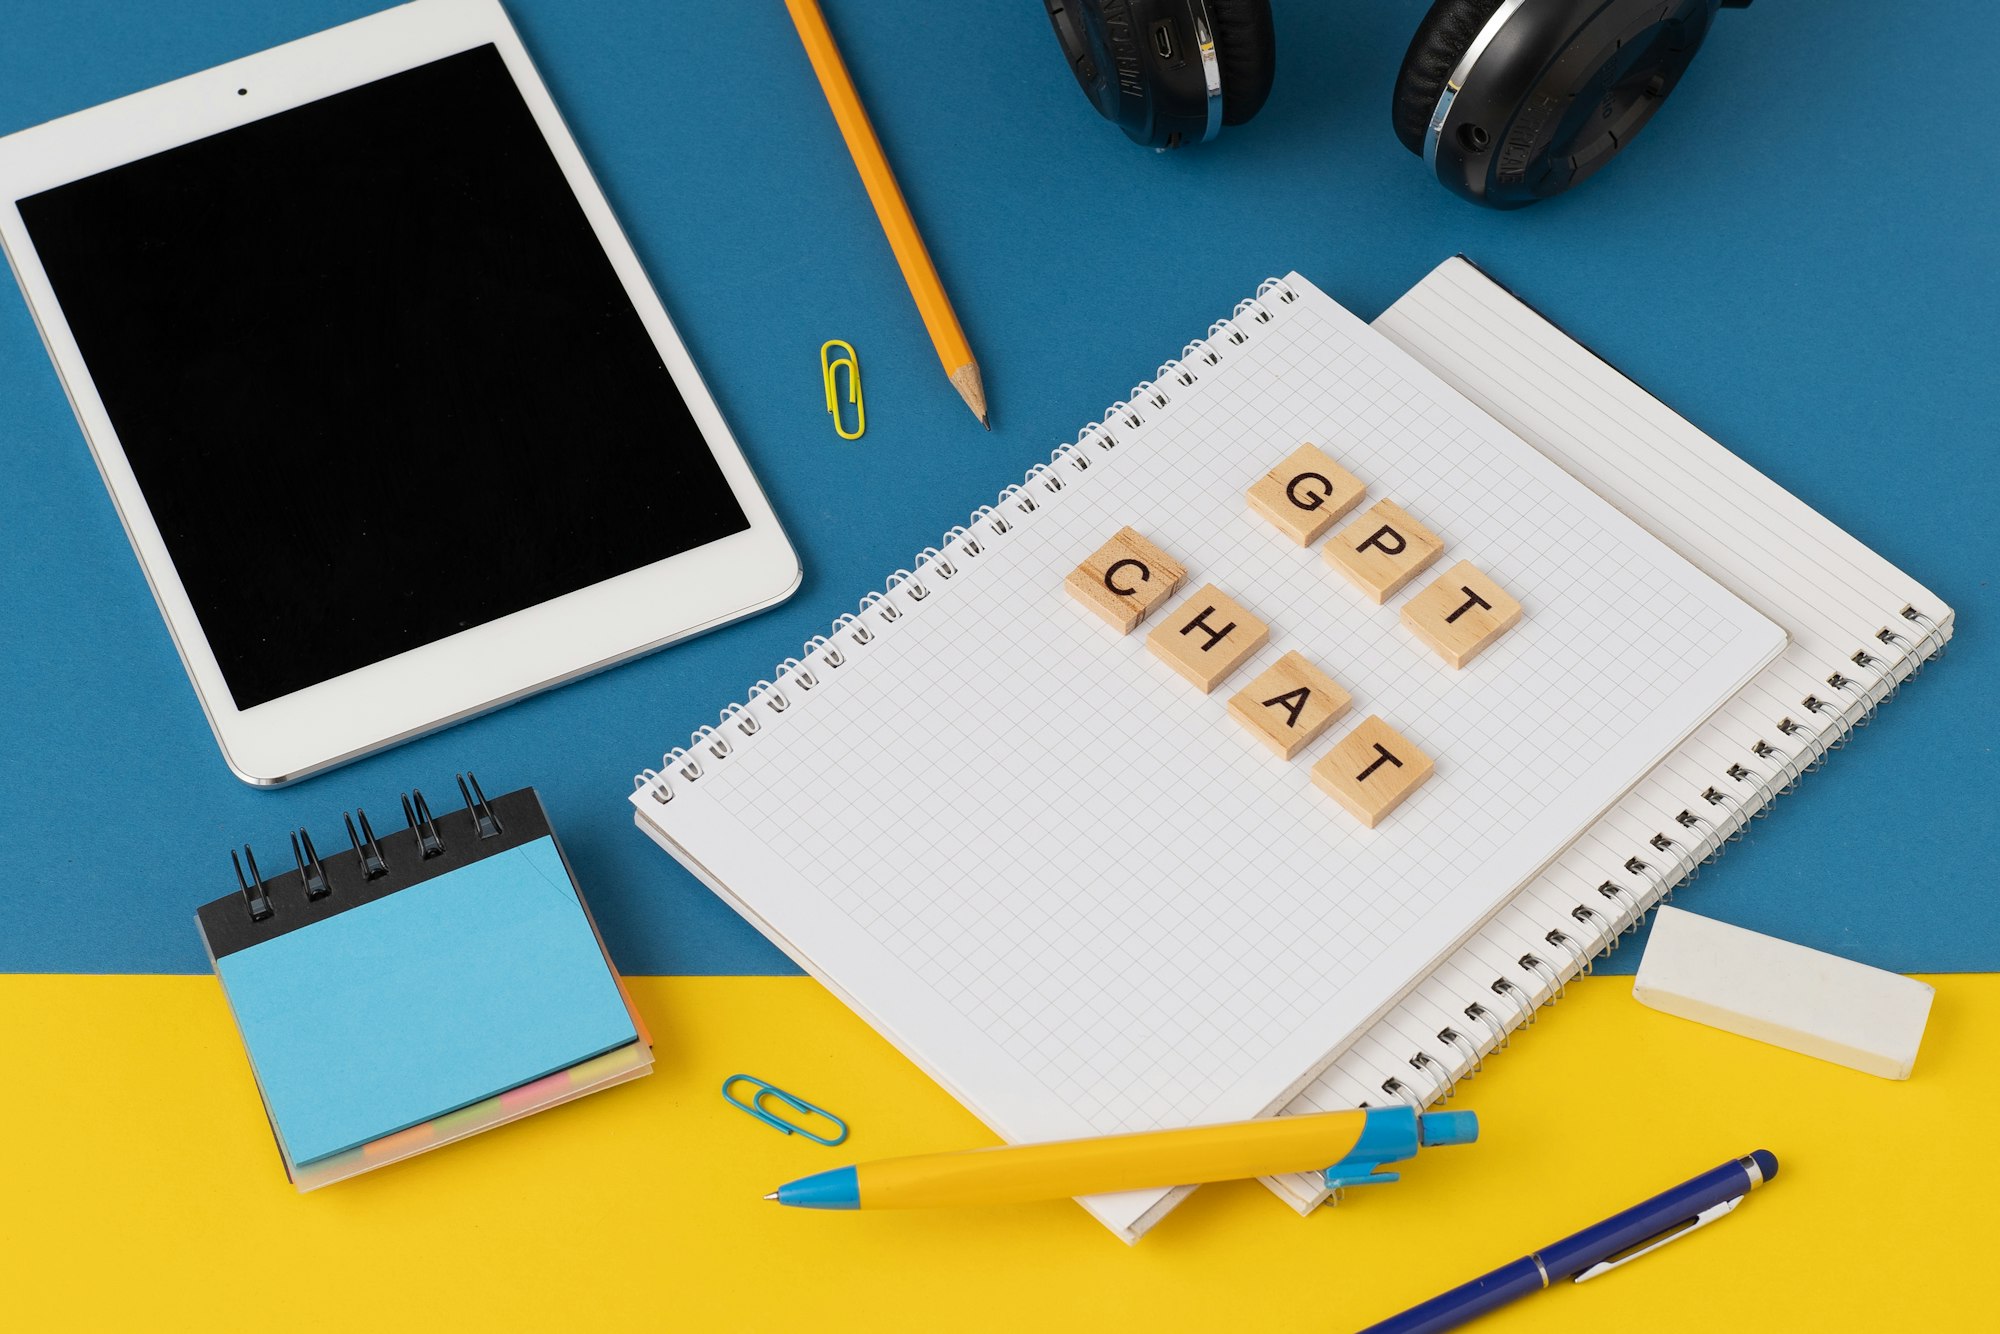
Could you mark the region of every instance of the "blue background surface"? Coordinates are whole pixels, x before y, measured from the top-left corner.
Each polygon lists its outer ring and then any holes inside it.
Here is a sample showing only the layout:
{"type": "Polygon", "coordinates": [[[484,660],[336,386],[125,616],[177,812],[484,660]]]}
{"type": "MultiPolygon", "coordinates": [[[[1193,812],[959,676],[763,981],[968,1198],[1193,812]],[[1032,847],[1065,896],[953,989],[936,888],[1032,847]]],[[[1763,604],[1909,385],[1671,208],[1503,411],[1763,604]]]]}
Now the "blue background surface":
{"type": "MultiPolygon", "coordinates": [[[[1510,216],[1477,210],[1442,191],[1388,130],[1389,89],[1424,3],[1278,3],[1279,83],[1264,114],[1205,149],[1153,156],[1097,121],[1075,89],[1033,0],[894,5],[826,0],[831,18],[984,367],[996,430],[979,432],[943,378],[780,3],[514,0],[510,11],[792,535],[807,568],[801,593],[775,612],[278,793],[249,790],[225,770],[22,301],[0,294],[0,644],[0,971],[204,971],[192,909],[232,886],[225,850],[245,838],[278,854],[298,823],[338,846],[340,810],[361,803],[392,824],[397,792],[414,782],[445,799],[454,769],[476,768],[490,791],[538,786],[620,966],[638,973],[787,972],[788,963],[630,825],[628,779],[1071,433],[1271,274],[1295,267],[1367,318],[1460,250],[1687,416],[1930,586],[1960,613],[1955,648],[1678,901],[1688,907],[1899,970],[2000,970],[1992,649],[1996,450],[1996,139],[1941,120],[1948,108],[1923,90],[1983,86],[1994,32],[1985,5],[1764,5],[1728,14],[1668,108],[1628,156],[1573,196],[1510,216]],[[870,431],[857,445],[837,442],[823,413],[816,350],[830,336],[852,340],[864,366],[870,431]]],[[[0,132],[11,131],[362,15],[371,0],[13,0],[0,10],[0,132]]]]}

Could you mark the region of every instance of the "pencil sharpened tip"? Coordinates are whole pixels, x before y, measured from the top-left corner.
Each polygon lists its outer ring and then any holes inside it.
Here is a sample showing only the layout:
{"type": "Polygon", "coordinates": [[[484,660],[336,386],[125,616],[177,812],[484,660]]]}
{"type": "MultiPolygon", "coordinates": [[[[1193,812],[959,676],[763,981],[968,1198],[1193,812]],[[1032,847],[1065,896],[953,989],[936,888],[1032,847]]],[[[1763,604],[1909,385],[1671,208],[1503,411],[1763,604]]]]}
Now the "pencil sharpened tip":
{"type": "Polygon", "coordinates": [[[763,1195],[762,1200],[776,1202],[779,1197],[778,1192],[774,1191],[763,1195]]]}
{"type": "Polygon", "coordinates": [[[968,362],[949,372],[949,379],[977,420],[990,431],[988,407],[978,367],[974,362],[968,362]]]}

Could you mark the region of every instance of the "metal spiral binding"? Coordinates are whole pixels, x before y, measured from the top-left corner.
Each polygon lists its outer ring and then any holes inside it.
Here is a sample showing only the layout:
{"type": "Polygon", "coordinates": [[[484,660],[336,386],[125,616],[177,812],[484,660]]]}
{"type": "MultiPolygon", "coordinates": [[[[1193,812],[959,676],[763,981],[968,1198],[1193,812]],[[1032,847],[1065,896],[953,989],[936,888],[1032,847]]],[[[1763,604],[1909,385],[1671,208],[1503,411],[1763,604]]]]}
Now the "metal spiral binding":
{"type": "Polygon", "coordinates": [[[1276,278],[1261,283],[1255,296],[1238,303],[1229,318],[1211,325],[1207,338],[1186,344],[1180,356],[1159,366],[1155,378],[1140,384],[1081,429],[1072,441],[1053,450],[1048,462],[1031,466],[1021,481],[1004,488],[994,503],[982,506],[914,558],[911,569],[900,569],[829,628],[749,690],[743,700],[724,709],[718,723],[697,728],[686,746],[666,752],[657,768],[635,774],[634,785],[663,805],[673,801],[676,785],[698,784],[714,763],[730,759],[742,738],[754,737],[792,706],[794,689],[807,693],[822,680],[814,665],[837,672],[852,651],[864,651],[908,612],[907,604],[920,603],[1042,507],[1046,497],[1061,494],[1071,477],[1088,472],[1099,456],[1117,450],[1120,431],[1141,426],[1205,373],[1254,336],[1249,327],[1270,324],[1275,314],[1267,300],[1286,306],[1298,299],[1295,291],[1276,278]]]}
{"type": "Polygon", "coordinates": [[[1476,1044],[1455,1028],[1446,1027],[1439,1030],[1438,1035],[1439,1040],[1448,1044],[1456,1051],[1467,1053],[1466,1071],[1464,1077],[1470,1077],[1481,1072],[1483,1068],[1483,1057],[1476,1044]]]}
{"type": "Polygon", "coordinates": [[[1512,998],[1519,1009],[1519,1020],[1510,1027],[1521,1028],[1532,1027],[1536,1021],[1538,1008],[1530,993],[1525,992],[1509,978],[1503,974],[1494,978],[1489,988],[1495,995],[1512,998]]]}
{"type": "Polygon", "coordinates": [[[1485,1006],[1476,1001],[1467,1005],[1464,1009],[1465,1016],[1487,1027],[1493,1035],[1493,1041],[1485,1046],[1484,1051],[1489,1054],[1496,1051],[1505,1050],[1511,1043],[1511,1030],[1502,1025],[1485,1006]]]}
{"type": "Polygon", "coordinates": [[[1569,909],[1570,923],[1550,930],[1541,939],[1566,955],[1560,970],[1532,949],[1490,982],[1488,990],[1515,1006],[1513,1022],[1506,1022],[1478,1000],[1464,1006],[1464,1017],[1482,1031],[1474,1036],[1451,1025],[1438,1031],[1436,1054],[1420,1048],[1408,1058],[1410,1068],[1433,1075],[1433,1092],[1421,1098],[1399,1074],[1381,1083],[1382,1091],[1424,1107],[1451,1098],[1460,1082],[1481,1073],[1484,1056],[1508,1047],[1514,1029],[1532,1027],[1541,1009],[1562,1000],[1568,980],[1590,973],[1595,960],[1613,953],[1624,936],[1638,929],[1649,912],[1694,878],[1753,822],[1845,742],[1846,733],[1871,721],[1878,708],[1943,652],[1949,633],[1932,617],[1906,605],[1898,618],[1920,631],[1915,637],[1885,626],[1874,636],[1876,645],[1901,650],[1893,660],[1864,646],[1845,660],[1854,670],[1876,674],[1868,681],[1842,667],[1825,677],[1825,690],[1811,692],[1798,702],[1803,715],[1827,724],[1816,728],[1786,716],[1773,725],[1788,749],[1759,738],[1746,761],[1727,764],[1692,807],[1677,813],[1671,831],[1657,831],[1620,868],[1640,887],[1615,878],[1598,885],[1599,903],[1579,902],[1569,909]],[[1754,807],[1732,789],[1762,795],[1754,807]]]}
{"type": "Polygon", "coordinates": [[[1424,1098],[1411,1089],[1401,1080],[1395,1077],[1391,1077],[1383,1081],[1381,1086],[1383,1091],[1393,1097],[1399,1098],[1408,1103],[1416,1110],[1420,1112],[1433,1100],[1424,1098]]]}
{"type": "Polygon", "coordinates": [[[1566,997],[1566,981],[1552,966],[1531,951],[1520,956],[1516,964],[1526,972],[1539,977],[1547,977],[1551,993],[1546,1001],[1539,1002],[1539,1006],[1552,1006],[1566,997]]]}
{"type": "Polygon", "coordinates": [[[1442,1093],[1436,1096],[1436,1101],[1447,1101],[1455,1094],[1457,1079],[1452,1073],[1450,1063],[1435,1060],[1425,1053],[1420,1051],[1411,1058],[1409,1063],[1413,1069],[1433,1072],[1443,1084],[1442,1093]]]}
{"type": "MultiPolygon", "coordinates": [[[[232,863],[247,913],[254,924],[279,916],[280,905],[268,886],[284,875],[263,878],[251,846],[245,843],[240,856],[232,849],[232,863]]],[[[307,828],[299,827],[288,836],[298,877],[297,887],[308,905],[324,901],[335,893],[329,872],[307,828]]],[[[370,883],[390,873],[391,868],[365,810],[359,807],[342,815],[362,880],[370,883]]],[[[428,801],[420,789],[413,788],[401,795],[401,806],[420,861],[443,856],[448,851],[428,801]]],[[[478,840],[499,836],[502,827],[475,775],[468,771],[455,777],[478,840]]]]}

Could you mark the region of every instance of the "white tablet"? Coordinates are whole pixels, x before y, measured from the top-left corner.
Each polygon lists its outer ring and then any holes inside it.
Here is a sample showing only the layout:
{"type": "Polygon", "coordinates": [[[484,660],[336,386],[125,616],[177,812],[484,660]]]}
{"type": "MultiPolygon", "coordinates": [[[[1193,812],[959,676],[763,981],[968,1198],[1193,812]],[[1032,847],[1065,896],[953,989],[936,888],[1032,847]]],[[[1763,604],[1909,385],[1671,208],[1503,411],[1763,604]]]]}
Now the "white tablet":
{"type": "Polygon", "coordinates": [[[423,0],[0,140],[0,237],[230,768],[252,784],[279,784],[775,604],[799,585],[798,560],[509,22],[493,0],[423,0]]]}

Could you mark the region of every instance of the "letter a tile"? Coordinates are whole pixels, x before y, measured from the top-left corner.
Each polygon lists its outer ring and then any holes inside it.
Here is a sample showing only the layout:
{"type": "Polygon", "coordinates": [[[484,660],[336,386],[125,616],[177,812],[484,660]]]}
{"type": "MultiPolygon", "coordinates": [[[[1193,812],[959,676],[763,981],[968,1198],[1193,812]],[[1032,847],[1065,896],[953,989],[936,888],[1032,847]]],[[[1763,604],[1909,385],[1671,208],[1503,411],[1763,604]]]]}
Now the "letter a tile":
{"type": "Polygon", "coordinates": [[[1404,624],[1454,668],[1462,668],[1521,619],[1523,606],[1469,562],[1461,561],[1403,606],[1400,617],[1404,624]]]}
{"type": "Polygon", "coordinates": [[[1351,706],[1350,694],[1295,650],[1287,653],[1228,700],[1227,711],[1283,759],[1291,759],[1351,706]]]}
{"type": "Polygon", "coordinates": [[[1169,597],[1187,576],[1184,568],[1133,528],[1123,527],[1066,577],[1065,585],[1074,597],[1123,634],[1129,634],[1147,614],[1169,597]]]}
{"type": "Polygon", "coordinates": [[[1371,715],[1311,769],[1312,781],[1368,828],[1375,828],[1431,775],[1435,766],[1427,756],[1378,717],[1371,715]]]}
{"type": "Polygon", "coordinates": [[[1268,625],[1212,585],[1205,585],[1148,633],[1147,647],[1173,670],[1206,695],[1269,639],[1268,625]]]}

